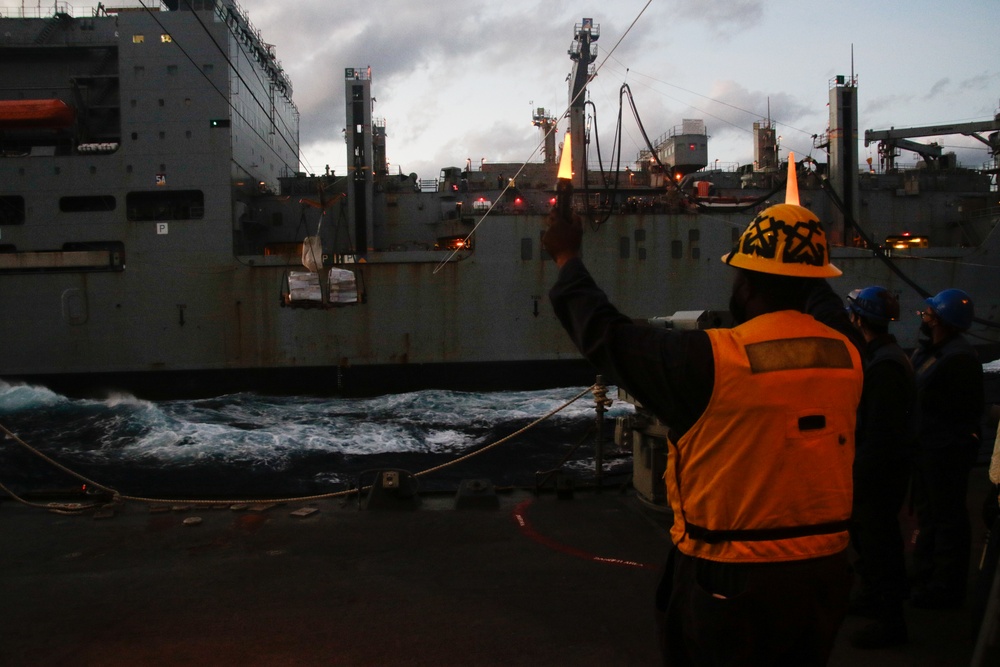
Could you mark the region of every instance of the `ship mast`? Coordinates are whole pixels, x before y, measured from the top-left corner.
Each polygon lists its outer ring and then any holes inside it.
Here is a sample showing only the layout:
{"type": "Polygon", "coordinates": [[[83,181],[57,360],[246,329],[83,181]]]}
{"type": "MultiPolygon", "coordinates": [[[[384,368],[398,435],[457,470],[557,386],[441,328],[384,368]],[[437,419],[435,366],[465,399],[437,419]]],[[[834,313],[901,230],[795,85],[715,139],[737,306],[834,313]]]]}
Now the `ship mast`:
{"type": "Polygon", "coordinates": [[[533,113],[532,120],[534,126],[539,127],[543,135],[544,149],[544,164],[555,164],[556,160],[556,134],[554,130],[557,124],[557,119],[553,116],[544,108],[538,107],[533,113]]]}
{"type": "Polygon", "coordinates": [[[573,187],[582,190],[585,182],[586,153],[585,148],[585,91],[588,83],[594,72],[591,66],[597,58],[597,48],[595,43],[599,38],[599,25],[594,24],[592,18],[583,18],[581,23],[574,25],[574,40],[568,52],[574,63],[573,70],[569,78],[569,117],[573,164],[573,187]]]}

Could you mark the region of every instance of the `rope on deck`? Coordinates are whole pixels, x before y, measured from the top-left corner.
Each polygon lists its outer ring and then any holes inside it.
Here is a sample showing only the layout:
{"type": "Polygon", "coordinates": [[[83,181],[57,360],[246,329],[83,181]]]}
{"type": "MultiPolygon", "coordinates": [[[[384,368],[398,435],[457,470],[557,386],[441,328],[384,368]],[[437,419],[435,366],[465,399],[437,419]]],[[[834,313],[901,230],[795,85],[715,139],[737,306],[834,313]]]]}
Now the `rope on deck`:
{"type": "MultiPolygon", "coordinates": [[[[155,504],[208,505],[250,504],[254,505],[312,501],[342,497],[368,490],[371,486],[360,486],[340,491],[303,496],[263,499],[243,499],[239,500],[221,499],[166,499],[129,495],[87,477],[67,467],[26,442],[0,423],[0,432],[47,463],[88,486],[111,494],[111,502],[77,503],[34,503],[18,496],[0,482],[0,489],[16,501],[27,506],[45,509],[55,513],[74,514],[120,504],[129,501],[155,504]]],[[[566,408],[590,392],[606,397],[605,385],[595,383],[566,402],[518,430],[488,445],[443,464],[415,473],[416,477],[424,476],[444,469],[489,451],[528,431],[566,408]]]]}

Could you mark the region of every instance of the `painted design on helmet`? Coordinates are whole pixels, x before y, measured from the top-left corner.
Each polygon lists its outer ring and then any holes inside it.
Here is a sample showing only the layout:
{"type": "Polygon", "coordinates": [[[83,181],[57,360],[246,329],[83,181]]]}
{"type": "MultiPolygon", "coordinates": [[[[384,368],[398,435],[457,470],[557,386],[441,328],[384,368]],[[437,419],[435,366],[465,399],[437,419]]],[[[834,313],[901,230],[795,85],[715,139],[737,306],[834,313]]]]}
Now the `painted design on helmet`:
{"type": "Polygon", "coordinates": [[[821,224],[814,214],[806,208],[790,204],[779,204],[764,210],[751,221],[732,252],[722,258],[728,264],[753,271],[798,277],[821,278],[838,276],[843,273],[829,262],[827,238],[821,224]]]}

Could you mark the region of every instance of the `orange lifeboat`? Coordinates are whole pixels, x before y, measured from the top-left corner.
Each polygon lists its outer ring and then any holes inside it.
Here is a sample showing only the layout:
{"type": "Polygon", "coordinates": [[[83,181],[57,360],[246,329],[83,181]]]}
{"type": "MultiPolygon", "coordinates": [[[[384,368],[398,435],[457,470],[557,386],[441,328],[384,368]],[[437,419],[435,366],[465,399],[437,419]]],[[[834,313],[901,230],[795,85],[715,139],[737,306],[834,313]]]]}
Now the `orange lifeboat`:
{"type": "Polygon", "coordinates": [[[34,100],[0,100],[0,130],[19,129],[62,129],[72,126],[75,120],[76,114],[75,110],[60,99],[38,99],[34,100]]]}

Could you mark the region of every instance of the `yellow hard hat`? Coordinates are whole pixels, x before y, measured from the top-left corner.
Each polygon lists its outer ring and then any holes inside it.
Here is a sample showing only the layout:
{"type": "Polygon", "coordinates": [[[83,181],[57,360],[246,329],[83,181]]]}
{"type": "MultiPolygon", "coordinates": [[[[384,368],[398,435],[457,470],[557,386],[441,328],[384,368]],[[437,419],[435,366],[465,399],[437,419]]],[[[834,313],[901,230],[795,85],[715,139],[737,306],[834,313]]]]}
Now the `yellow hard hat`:
{"type": "Polygon", "coordinates": [[[818,218],[809,210],[801,206],[790,204],[778,204],[765,209],[754,218],[743,233],[734,249],[721,259],[729,265],[758,272],[797,277],[814,278],[836,277],[842,275],[842,271],[829,263],[829,248],[824,230],[818,218]]]}

